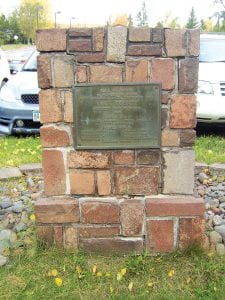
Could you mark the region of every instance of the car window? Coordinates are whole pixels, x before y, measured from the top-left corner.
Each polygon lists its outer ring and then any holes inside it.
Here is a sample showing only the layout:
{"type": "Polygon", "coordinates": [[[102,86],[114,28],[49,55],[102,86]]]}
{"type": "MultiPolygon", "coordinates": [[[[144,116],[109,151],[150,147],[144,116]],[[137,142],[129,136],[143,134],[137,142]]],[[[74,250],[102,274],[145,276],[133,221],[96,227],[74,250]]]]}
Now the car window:
{"type": "Polygon", "coordinates": [[[38,53],[36,50],[29,58],[25,64],[22,70],[25,71],[37,71],[37,57],[38,53]]]}
{"type": "Polygon", "coordinates": [[[225,39],[213,38],[208,39],[206,38],[201,38],[200,43],[200,55],[199,60],[202,62],[221,62],[221,61],[225,62],[225,39]]]}

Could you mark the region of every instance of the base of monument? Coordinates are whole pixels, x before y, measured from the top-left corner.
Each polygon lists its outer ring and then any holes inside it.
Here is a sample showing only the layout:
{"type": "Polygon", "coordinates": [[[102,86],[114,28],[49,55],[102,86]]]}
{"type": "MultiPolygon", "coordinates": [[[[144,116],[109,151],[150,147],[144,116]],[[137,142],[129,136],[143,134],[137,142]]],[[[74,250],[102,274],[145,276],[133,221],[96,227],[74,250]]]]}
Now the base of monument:
{"type": "Polygon", "coordinates": [[[92,197],[75,198],[71,197],[56,197],[42,198],[37,201],[35,207],[37,237],[48,245],[53,245],[85,251],[103,254],[139,254],[145,251],[152,253],[166,253],[171,252],[179,248],[185,248],[194,243],[204,244],[204,203],[202,199],[192,197],[159,195],[158,196],[136,197],[132,198],[126,197],[106,197],[102,198],[92,197]]]}

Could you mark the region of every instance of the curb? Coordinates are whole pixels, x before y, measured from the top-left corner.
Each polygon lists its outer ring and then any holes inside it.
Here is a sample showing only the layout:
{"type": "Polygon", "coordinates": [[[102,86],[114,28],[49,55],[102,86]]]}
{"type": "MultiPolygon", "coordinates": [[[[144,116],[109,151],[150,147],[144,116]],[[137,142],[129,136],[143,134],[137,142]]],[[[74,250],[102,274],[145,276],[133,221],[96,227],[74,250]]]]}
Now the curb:
{"type": "Polygon", "coordinates": [[[0,169],[0,181],[2,181],[14,178],[19,178],[23,176],[23,175],[36,174],[41,174],[42,172],[42,164],[40,163],[32,163],[30,164],[26,164],[22,165],[19,167],[1,168],[0,169]]]}

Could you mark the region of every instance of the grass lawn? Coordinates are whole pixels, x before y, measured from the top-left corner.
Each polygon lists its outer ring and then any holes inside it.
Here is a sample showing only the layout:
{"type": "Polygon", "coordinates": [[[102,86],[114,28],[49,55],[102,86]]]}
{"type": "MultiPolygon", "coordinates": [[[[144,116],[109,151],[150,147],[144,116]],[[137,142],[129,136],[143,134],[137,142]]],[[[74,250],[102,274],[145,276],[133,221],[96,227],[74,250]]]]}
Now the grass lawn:
{"type": "Polygon", "coordinates": [[[169,255],[152,257],[144,255],[142,256],[119,257],[113,256],[108,257],[79,254],[60,249],[51,248],[47,250],[39,248],[37,251],[31,250],[15,250],[8,265],[4,267],[0,268],[0,299],[119,299],[166,299],[170,300],[175,299],[224,299],[225,291],[225,257],[214,256],[196,251],[181,253],[177,252],[169,255]]]}

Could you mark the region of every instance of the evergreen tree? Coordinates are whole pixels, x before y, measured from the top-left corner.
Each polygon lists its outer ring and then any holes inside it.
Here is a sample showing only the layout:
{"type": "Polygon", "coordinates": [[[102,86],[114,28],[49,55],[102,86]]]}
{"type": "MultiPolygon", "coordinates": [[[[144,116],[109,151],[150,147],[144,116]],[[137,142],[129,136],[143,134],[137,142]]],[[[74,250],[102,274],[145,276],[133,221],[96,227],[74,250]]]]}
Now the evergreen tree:
{"type": "Polygon", "coordinates": [[[188,21],[189,22],[187,22],[185,27],[188,28],[195,28],[199,27],[199,23],[196,17],[196,16],[195,12],[194,7],[192,7],[188,21]]]}
{"type": "Polygon", "coordinates": [[[145,1],[143,1],[142,7],[141,11],[138,12],[137,17],[137,26],[140,27],[148,26],[148,17],[146,7],[145,1]]]}

